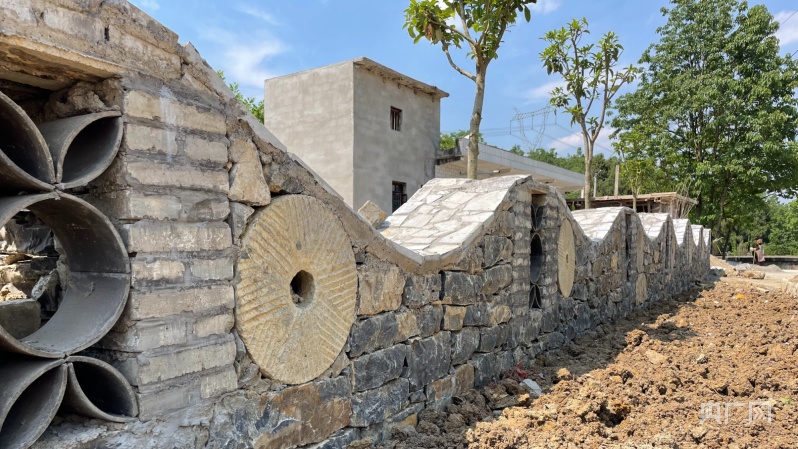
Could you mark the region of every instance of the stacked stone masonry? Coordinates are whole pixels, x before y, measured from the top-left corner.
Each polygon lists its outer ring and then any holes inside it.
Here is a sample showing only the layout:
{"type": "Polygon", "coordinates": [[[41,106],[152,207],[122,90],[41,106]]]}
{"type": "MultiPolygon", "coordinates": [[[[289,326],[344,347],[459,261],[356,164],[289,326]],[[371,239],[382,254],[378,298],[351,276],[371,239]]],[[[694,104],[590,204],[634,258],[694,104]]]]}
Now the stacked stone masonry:
{"type": "MultiPolygon", "coordinates": [[[[522,175],[485,180],[437,179],[429,182],[377,229],[361,218],[252,117],[190,44],[179,45],[176,35],[125,1],[17,0],[0,4],[0,76],[11,80],[0,88],[34,84],[34,94],[21,105],[37,123],[84,112],[120,111],[125,129],[120,151],[108,170],[86,188],[72,191],[107,215],[121,236],[130,258],[131,289],[123,314],[110,333],[84,353],[115,366],[134,388],[140,416],[133,422],[117,424],[68,416],[45,432],[32,447],[73,449],[94,447],[147,448],[342,448],[356,439],[382,440],[397,426],[412,424],[424,408],[443,408],[464,391],[488,385],[519,363],[562,345],[589,330],[688,288],[709,269],[709,231],[661,214],[639,215],[622,208],[570,212],[558,192],[522,175]],[[314,360],[301,378],[290,365],[315,353],[290,339],[325,331],[323,367],[314,360]],[[334,251],[344,253],[334,268],[299,253],[321,247],[313,232],[337,234],[334,251]],[[273,330],[298,349],[258,355],[257,340],[273,330]],[[282,204],[295,201],[326,211],[311,221],[286,213],[267,219],[282,204]],[[265,235],[273,239],[262,270],[271,276],[251,277],[257,265],[246,261],[263,248],[265,235]],[[572,274],[563,271],[558,241],[573,241],[572,274]],[[309,328],[304,314],[327,313],[320,328],[309,328]],[[352,281],[333,284],[326,269],[352,281]],[[309,225],[301,239],[286,231],[309,225]],[[571,292],[561,293],[567,280],[571,292]]],[[[318,248],[317,259],[329,254],[318,248]]]]}

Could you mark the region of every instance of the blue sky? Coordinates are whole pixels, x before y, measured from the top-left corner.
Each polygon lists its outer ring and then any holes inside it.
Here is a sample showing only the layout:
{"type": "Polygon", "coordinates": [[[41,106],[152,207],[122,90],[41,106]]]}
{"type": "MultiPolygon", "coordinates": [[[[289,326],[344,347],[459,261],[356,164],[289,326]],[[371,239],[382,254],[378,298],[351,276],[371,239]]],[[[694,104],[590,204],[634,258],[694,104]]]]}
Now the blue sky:
{"type": "MultiPolygon", "coordinates": [[[[246,95],[263,99],[263,79],[365,56],[405,74],[449,92],[451,96],[442,100],[441,127],[443,132],[467,129],[473,102],[474,83],[452,70],[440,49],[423,40],[415,45],[403,28],[406,0],[229,0],[222,2],[215,0],[131,0],[138,7],[180,35],[180,42],[192,42],[213,68],[224,70],[228,81],[238,82],[246,95]]],[[[486,136],[487,142],[506,148],[521,142],[518,131],[510,132],[511,120],[516,112],[530,112],[547,106],[549,92],[557,79],[546,75],[538,55],[545,45],[540,39],[546,31],[562,26],[572,19],[587,17],[594,39],[608,30],[616,31],[625,50],[620,61],[625,65],[636,63],[644,50],[657,39],[656,28],[665,22],[659,10],[669,2],[665,0],[538,0],[530,24],[522,21],[508,32],[499,52],[499,59],[492,62],[488,70],[482,129],[497,129],[486,136]]],[[[791,17],[798,7],[796,0],[750,1],[751,5],[763,2],[783,25],[778,34],[782,44],[782,53],[798,51],[798,13],[791,17]]],[[[565,114],[551,115],[541,138],[541,146],[568,153],[580,146],[581,138],[565,114]]],[[[609,153],[608,130],[597,144],[596,151],[609,153]]],[[[473,63],[459,58],[465,68],[473,68],[473,63]]],[[[525,122],[530,127],[539,128],[540,118],[535,123],[525,122]]],[[[538,132],[525,133],[534,140],[538,132]]]]}

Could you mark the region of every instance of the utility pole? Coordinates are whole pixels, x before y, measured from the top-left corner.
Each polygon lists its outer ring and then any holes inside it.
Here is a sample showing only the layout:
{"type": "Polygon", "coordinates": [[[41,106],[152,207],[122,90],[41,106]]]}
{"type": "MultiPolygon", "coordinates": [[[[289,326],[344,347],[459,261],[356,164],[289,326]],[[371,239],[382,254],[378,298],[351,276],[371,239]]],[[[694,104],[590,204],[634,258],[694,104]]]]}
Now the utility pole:
{"type": "Polygon", "coordinates": [[[619,196],[619,176],[620,166],[616,164],[615,167],[615,173],[614,192],[614,196],[619,196]]]}

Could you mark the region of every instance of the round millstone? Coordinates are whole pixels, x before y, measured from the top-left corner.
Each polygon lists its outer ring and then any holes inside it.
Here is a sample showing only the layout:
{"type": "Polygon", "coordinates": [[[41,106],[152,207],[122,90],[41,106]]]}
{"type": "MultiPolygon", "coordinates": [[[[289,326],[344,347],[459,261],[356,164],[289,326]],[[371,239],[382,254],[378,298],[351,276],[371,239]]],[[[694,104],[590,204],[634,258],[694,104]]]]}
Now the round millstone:
{"type": "Polygon", "coordinates": [[[302,195],[289,195],[273,199],[270,205],[255,214],[242,239],[242,251],[237,267],[240,280],[236,288],[236,327],[251,357],[264,375],[287,384],[300,384],[316,378],[332,365],[346,342],[354,317],[358,281],[354,256],[349,239],[337,218],[318,200],[302,195]]]}
{"type": "Polygon", "coordinates": [[[570,297],[572,290],[574,280],[575,268],[575,249],[573,231],[571,223],[567,220],[562,223],[558,240],[558,286],[563,297],[570,297]]]}

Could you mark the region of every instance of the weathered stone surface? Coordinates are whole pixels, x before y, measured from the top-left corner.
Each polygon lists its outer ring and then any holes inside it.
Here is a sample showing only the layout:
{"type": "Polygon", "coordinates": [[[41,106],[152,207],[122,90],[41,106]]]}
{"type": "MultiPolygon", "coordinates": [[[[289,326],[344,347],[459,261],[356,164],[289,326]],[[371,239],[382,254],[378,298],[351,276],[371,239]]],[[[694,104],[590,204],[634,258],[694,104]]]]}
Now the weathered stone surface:
{"type": "Polygon", "coordinates": [[[485,268],[491,267],[501,262],[510,262],[512,259],[513,244],[510,238],[488,235],[483,238],[483,255],[484,259],[483,263],[485,268]]]}
{"type": "Polygon", "coordinates": [[[401,304],[405,281],[401,271],[398,267],[386,264],[379,264],[375,266],[364,266],[358,267],[359,288],[358,293],[359,300],[358,315],[373,315],[385,311],[396,311],[401,304]]]}
{"type": "Polygon", "coordinates": [[[242,251],[237,270],[240,280],[237,286],[236,327],[251,357],[265,375],[289,384],[299,384],[315,378],[325,371],[338,356],[346,341],[354,316],[357,287],[357,273],[350,241],[334,215],[319,201],[307,196],[290,195],[278,198],[254,216],[252,224],[242,239],[242,251]]]}
{"type": "Polygon", "coordinates": [[[232,236],[235,243],[239,242],[241,236],[244,232],[246,228],[248,220],[254,213],[255,209],[245,204],[237,202],[230,202],[230,211],[229,220],[232,231],[232,236]]]}
{"type": "Polygon", "coordinates": [[[480,343],[478,349],[479,352],[491,352],[505,342],[507,337],[506,327],[499,325],[480,328],[480,343]]]}
{"type": "Polygon", "coordinates": [[[484,280],[481,289],[481,293],[487,295],[491,295],[510,285],[513,279],[513,274],[511,265],[504,264],[485,270],[483,276],[484,280]]]}
{"type": "Polygon", "coordinates": [[[350,443],[357,441],[360,437],[360,429],[356,428],[346,428],[334,434],[326,440],[320,443],[306,447],[308,449],[347,449],[350,443]]]}
{"type": "Polygon", "coordinates": [[[436,274],[424,276],[414,275],[407,278],[403,295],[403,303],[407,306],[413,308],[421,307],[439,299],[441,288],[441,276],[436,274]]]}
{"type": "Polygon", "coordinates": [[[398,378],[402,373],[408,352],[408,346],[401,344],[389,348],[365,355],[352,361],[352,379],[354,391],[362,391],[372,389],[380,386],[391,380],[398,378]]]}
{"type": "Polygon", "coordinates": [[[414,391],[423,387],[432,381],[440,378],[446,375],[451,364],[451,337],[450,332],[443,331],[432,337],[413,341],[410,345],[410,351],[407,358],[407,376],[410,382],[410,388],[414,391]]]}
{"type": "Polygon", "coordinates": [[[381,209],[377,204],[369,200],[364,203],[362,207],[358,210],[358,214],[364,218],[371,226],[376,228],[382,224],[385,220],[387,216],[386,212],[381,209]]]}
{"type": "Polygon", "coordinates": [[[41,322],[40,311],[41,307],[38,301],[30,299],[19,300],[0,301],[0,326],[12,336],[18,339],[29,335],[39,329],[41,322]]]}
{"type": "Polygon", "coordinates": [[[271,200],[270,190],[265,180],[256,147],[250,140],[236,140],[231,143],[230,150],[230,157],[234,164],[230,172],[230,185],[228,196],[232,201],[236,201],[255,206],[261,206],[268,205],[271,200]]]}
{"type": "Polygon", "coordinates": [[[231,309],[235,306],[233,288],[228,285],[222,286],[203,287],[178,290],[158,290],[147,293],[132,291],[127,304],[127,316],[134,320],[150,318],[158,318],[189,311],[196,313],[204,310],[215,309],[231,309]]]}
{"type": "Polygon", "coordinates": [[[443,273],[442,286],[442,304],[465,305],[474,304],[478,299],[478,294],[482,289],[482,279],[478,276],[462,272],[453,272],[447,271],[443,273]]]}
{"type": "Polygon", "coordinates": [[[349,339],[349,353],[350,357],[357,357],[366,352],[370,352],[376,349],[387,348],[395,343],[399,331],[396,315],[391,313],[386,313],[374,316],[355,323],[352,327],[349,339]]]}
{"type": "Polygon", "coordinates": [[[466,314],[464,318],[464,326],[483,326],[488,325],[490,318],[490,304],[486,302],[481,302],[474,305],[467,306],[466,314]]]}
{"type": "Polygon", "coordinates": [[[462,394],[474,388],[474,367],[467,364],[458,366],[455,370],[453,374],[431,383],[426,388],[427,406],[439,409],[444,407],[451,402],[452,397],[462,394]]]}
{"type": "Polygon", "coordinates": [[[396,319],[398,327],[396,339],[397,344],[399,342],[405,341],[412,337],[420,335],[420,330],[418,324],[416,315],[414,311],[405,310],[396,314],[396,319]]]}
{"type": "Polygon", "coordinates": [[[409,404],[409,380],[401,378],[393,381],[377,389],[367,391],[353,395],[351,403],[352,410],[351,425],[357,427],[366,427],[373,424],[383,422],[387,418],[399,412],[409,404]]]}
{"type": "Polygon", "coordinates": [[[456,331],[462,328],[467,309],[466,307],[458,306],[444,306],[443,324],[442,328],[445,330],[456,331]]]}
{"type": "Polygon", "coordinates": [[[123,225],[121,236],[127,247],[129,252],[154,253],[158,252],[223,250],[232,247],[230,227],[225,223],[167,223],[163,222],[155,223],[138,222],[130,225],[123,225]]]}
{"type": "Polygon", "coordinates": [[[443,310],[441,305],[429,305],[413,311],[416,317],[416,322],[419,329],[420,336],[426,338],[440,331],[443,318],[443,310]]]}
{"type": "Polygon", "coordinates": [[[268,395],[262,410],[264,415],[258,422],[259,429],[262,433],[255,443],[255,447],[282,448],[290,448],[323,441],[334,433],[350,424],[350,415],[353,411],[350,401],[349,383],[346,378],[340,377],[295,387],[287,388],[277,393],[268,395]]]}
{"type": "Polygon", "coordinates": [[[185,141],[185,152],[188,157],[195,160],[212,162],[224,164],[228,161],[228,149],[226,143],[214,141],[209,141],[200,137],[188,135],[185,141]]]}
{"type": "Polygon", "coordinates": [[[176,101],[171,94],[167,96],[161,95],[157,96],[139,91],[132,91],[125,97],[125,113],[131,116],[152,120],[160,119],[178,127],[183,127],[221,134],[226,133],[226,121],[223,115],[217,112],[202,110],[196,107],[176,101]],[[165,111],[169,116],[163,116],[165,111]]]}
{"type": "Polygon", "coordinates": [[[468,364],[474,367],[474,384],[475,388],[481,388],[496,380],[500,372],[499,369],[497,357],[495,353],[486,353],[484,354],[475,354],[468,362],[468,364]]]}
{"type": "Polygon", "coordinates": [[[476,327],[464,327],[461,331],[452,333],[452,364],[456,365],[466,362],[477,349],[479,347],[480,339],[480,329],[476,327]]]}

